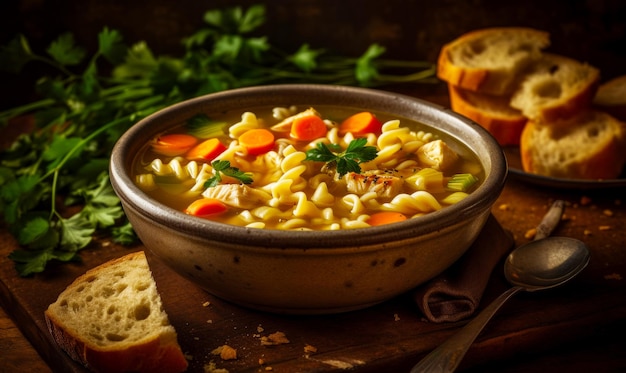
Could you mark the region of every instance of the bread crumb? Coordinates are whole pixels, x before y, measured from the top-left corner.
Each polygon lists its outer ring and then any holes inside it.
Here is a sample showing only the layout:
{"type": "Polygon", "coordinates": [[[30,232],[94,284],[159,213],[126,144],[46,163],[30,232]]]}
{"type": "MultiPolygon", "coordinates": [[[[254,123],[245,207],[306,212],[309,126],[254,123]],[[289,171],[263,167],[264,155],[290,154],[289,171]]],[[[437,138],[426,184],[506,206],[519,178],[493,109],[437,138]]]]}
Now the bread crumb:
{"type": "Polygon", "coordinates": [[[270,335],[261,337],[261,345],[267,346],[274,345],[286,344],[290,343],[286,336],[283,332],[279,331],[276,332],[271,334],[270,335]]]}
{"type": "Polygon", "coordinates": [[[219,355],[222,360],[233,360],[237,359],[237,350],[227,345],[223,345],[218,347],[212,351],[210,352],[214,355],[219,355]]]}
{"type": "Polygon", "coordinates": [[[211,304],[210,303],[209,301],[205,301],[202,305],[203,307],[207,307],[211,304]]]}
{"type": "Polygon", "coordinates": [[[264,365],[265,363],[264,359],[260,358],[259,357],[258,364],[260,365],[264,365]]]}
{"type": "Polygon", "coordinates": [[[535,236],[537,232],[536,228],[531,228],[525,232],[524,237],[527,239],[533,239],[535,236]]]}
{"type": "Polygon", "coordinates": [[[584,235],[587,236],[591,236],[593,234],[591,230],[587,229],[586,228],[583,232],[584,235]]]}
{"type": "Polygon", "coordinates": [[[498,210],[504,211],[508,211],[510,210],[510,206],[507,204],[500,204],[498,208],[500,209],[498,210]]]}
{"type": "Polygon", "coordinates": [[[400,321],[400,318],[398,314],[396,313],[394,313],[394,321],[400,321]]]}
{"type": "Polygon", "coordinates": [[[211,319],[209,319],[206,321],[208,324],[212,324],[213,322],[213,320],[211,319]]]}
{"type": "Polygon", "coordinates": [[[212,361],[207,364],[205,364],[203,368],[204,372],[205,373],[228,373],[230,372],[226,369],[221,368],[217,368],[214,362],[212,361]]]}
{"type": "Polygon", "coordinates": [[[613,274],[606,275],[605,274],[604,279],[609,280],[621,280],[623,279],[621,275],[618,273],[611,273],[613,274]]]}
{"type": "Polygon", "coordinates": [[[603,225],[598,227],[598,230],[602,231],[606,231],[611,230],[611,226],[607,225],[603,225]]]}
{"type": "Polygon", "coordinates": [[[264,331],[264,327],[263,329],[262,325],[259,324],[257,327],[257,331],[258,333],[262,333],[264,331]]]}
{"type": "Polygon", "coordinates": [[[311,345],[307,344],[304,347],[304,351],[306,355],[307,355],[318,352],[317,351],[317,348],[311,345]]]}
{"type": "Polygon", "coordinates": [[[603,210],[603,214],[606,216],[611,217],[614,215],[613,211],[608,209],[604,209],[606,210],[603,210]]]}
{"type": "Polygon", "coordinates": [[[273,368],[271,366],[267,366],[266,368],[265,366],[265,371],[273,371],[273,368]]]}

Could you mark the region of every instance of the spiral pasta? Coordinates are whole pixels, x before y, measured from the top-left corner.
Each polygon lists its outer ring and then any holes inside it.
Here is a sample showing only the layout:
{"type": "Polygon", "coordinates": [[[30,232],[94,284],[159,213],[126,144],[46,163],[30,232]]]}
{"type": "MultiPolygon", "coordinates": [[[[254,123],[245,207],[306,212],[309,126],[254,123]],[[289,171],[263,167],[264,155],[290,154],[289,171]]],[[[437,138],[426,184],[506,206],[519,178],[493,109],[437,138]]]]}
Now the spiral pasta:
{"type": "Polygon", "coordinates": [[[196,198],[217,198],[230,207],[223,215],[206,218],[256,229],[321,230],[355,229],[368,227],[370,217],[378,212],[391,211],[402,213],[408,218],[418,217],[462,201],[471,192],[446,189],[446,182],[454,173],[471,171],[479,176],[482,171],[477,162],[457,154],[435,134],[415,126],[407,126],[399,119],[390,118],[382,122],[379,133],[340,132],[341,120],[336,114],[333,119],[322,118],[327,130],[324,134],[305,141],[296,140],[289,135],[290,126],[300,118],[307,115],[322,115],[312,108],[300,112],[296,106],[271,108],[268,115],[246,111],[231,123],[223,139],[226,148],[213,160],[193,160],[180,156],[172,157],[156,154],[147,154],[148,163],[139,165],[135,178],[142,190],[169,205],[182,209],[196,198]],[[250,155],[237,140],[250,129],[267,128],[274,131],[276,138],[272,149],[257,155],[250,155]],[[374,159],[362,161],[347,151],[356,139],[365,138],[363,147],[373,147],[376,151],[374,159]],[[328,150],[323,161],[309,159],[309,151],[320,148],[328,150]],[[340,165],[349,160],[353,162],[347,173],[339,172],[340,165]],[[215,169],[212,162],[228,162],[226,166],[215,169]],[[245,184],[237,178],[246,175],[251,182],[245,184]]]}

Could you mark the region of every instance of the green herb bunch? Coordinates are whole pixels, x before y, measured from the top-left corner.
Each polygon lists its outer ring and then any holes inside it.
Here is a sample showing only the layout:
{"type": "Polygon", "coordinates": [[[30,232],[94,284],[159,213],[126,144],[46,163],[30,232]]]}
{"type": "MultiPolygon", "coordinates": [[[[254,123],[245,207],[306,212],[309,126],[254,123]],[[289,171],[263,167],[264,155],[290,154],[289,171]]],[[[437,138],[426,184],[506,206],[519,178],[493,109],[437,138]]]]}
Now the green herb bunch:
{"type": "Polygon", "coordinates": [[[0,112],[1,126],[14,125],[16,117],[34,119],[34,129],[16,139],[11,147],[0,152],[0,206],[4,223],[19,242],[20,248],[10,254],[20,275],[24,276],[44,271],[48,262],[80,260],[78,251],[88,246],[96,234],[110,235],[115,242],[131,244],[136,238],[109,183],[108,160],[115,141],[135,122],[163,108],[186,99],[214,92],[252,85],[297,82],[374,86],[392,83],[429,82],[434,80],[434,65],[425,62],[384,60],[380,57],[386,50],[375,43],[359,58],[337,56],[304,44],[292,54],[285,53],[270,44],[267,38],[252,33],[265,22],[265,6],[258,5],[244,9],[237,7],[207,11],[204,15],[205,27],[182,40],[185,50],[181,57],[156,56],[144,41],[127,47],[119,31],[105,28],[98,35],[98,48],[92,55],[76,44],[71,34],[62,34],[42,53],[33,52],[26,37],[19,36],[0,48],[0,68],[17,74],[29,63],[47,64],[55,73],[39,77],[35,89],[40,100],[0,112]],[[383,74],[383,68],[413,68],[413,73],[406,75],[383,74]]]}

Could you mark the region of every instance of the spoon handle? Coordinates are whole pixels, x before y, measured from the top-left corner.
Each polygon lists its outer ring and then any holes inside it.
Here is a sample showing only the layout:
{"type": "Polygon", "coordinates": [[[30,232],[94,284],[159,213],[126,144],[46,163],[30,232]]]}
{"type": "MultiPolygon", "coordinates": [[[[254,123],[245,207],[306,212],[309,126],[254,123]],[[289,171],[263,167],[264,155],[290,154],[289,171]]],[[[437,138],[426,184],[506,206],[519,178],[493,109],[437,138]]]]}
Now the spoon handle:
{"type": "Polygon", "coordinates": [[[449,339],[432,351],[417,364],[413,368],[409,373],[437,373],[452,372],[456,369],[471,345],[487,323],[498,310],[509,298],[523,288],[517,286],[509,289],[497,298],[483,310],[473,319],[449,339]]]}

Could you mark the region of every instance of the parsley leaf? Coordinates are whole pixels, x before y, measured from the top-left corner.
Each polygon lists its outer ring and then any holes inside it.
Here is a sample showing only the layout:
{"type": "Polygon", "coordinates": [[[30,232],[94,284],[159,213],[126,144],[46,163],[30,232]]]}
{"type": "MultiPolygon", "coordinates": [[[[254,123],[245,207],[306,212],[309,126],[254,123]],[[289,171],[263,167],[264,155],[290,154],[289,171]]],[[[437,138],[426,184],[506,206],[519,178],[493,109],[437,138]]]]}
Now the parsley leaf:
{"type": "Polygon", "coordinates": [[[77,65],[82,61],[86,54],[84,49],[75,45],[74,36],[70,33],[64,33],[57,38],[49,47],[47,51],[50,56],[56,61],[62,65],[77,65]]]}
{"type": "Polygon", "coordinates": [[[355,75],[357,80],[364,86],[368,86],[375,82],[379,76],[378,69],[374,63],[375,59],[382,55],[385,51],[385,48],[377,44],[372,44],[368,49],[357,61],[355,75]]]}
{"type": "Polygon", "coordinates": [[[59,221],[61,229],[61,237],[60,246],[66,251],[75,252],[87,246],[91,242],[92,236],[96,229],[94,224],[89,219],[87,213],[83,213],[81,212],[66,219],[62,217],[59,221]]]}
{"type": "Polygon", "coordinates": [[[237,179],[244,184],[249,184],[253,182],[253,180],[250,175],[246,173],[241,171],[237,168],[230,165],[230,161],[224,160],[215,160],[211,164],[215,173],[215,175],[207,180],[204,185],[206,188],[217,186],[222,180],[222,175],[231,177],[237,179]]]}
{"type": "Polygon", "coordinates": [[[29,42],[22,34],[13,39],[6,45],[0,47],[0,61],[4,62],[0,65],[0,69],[12,73],[19,73],[27,63],[35,59],[31,50],[29,42]]]}
{"type": "Polygon", "coordinates": [[[302,71],[309,72],[313,71],[318,65],[317,60],[318,56],[324,51],[322,50],[314,50],[309,48],[308,44],[303,44],[295,53],[287,57],[287,60],[291,62],[295,65],[299,67],[302,71]]]}
{"type": "Polygon", "coordinates": [[[123,39],[118,30],[111,30],[106,27],[98,35],[98,42],[99,47],[98,52],[102,54],[107,60],[114,64],[121,63],[124,59],[127,52],[127,47],[122,43],[123,39]]]}
{"type": "Polygon", "coordinates": [[[57,260],[65,262],[80,259],[75,252],[66,252],[49,248],[39,251],[31,251],[19,249],[12,252],[9,256],[9,258],[16,262],[16,268],[22,276],[27,276],[36,273],[43,272],[48,262],[52,260],[57,260]]]}
{"type": "Polygon", "coordinates": [[[331,167],[335,167],[340,177],[350,172],[361,173],[360,164],[375,159],[377,155],[377,149],[373,146],[367,146],[367,138],[358,138],[351,141],[346,150],[335,153],[328,148],[330,147],[321,142],[316,143],[316,147],[307,151],[305,161],[313,161],[324,162],[331,167]]]}
{"type": "Polygon", "coordinates": [[[125,245],[129,245],[135,243],[138,239],[136,234],[131,225],[128,221],[123,225],[114,227],[111,231],[112,237],[114,242],[120,244],[125,245]]]}

